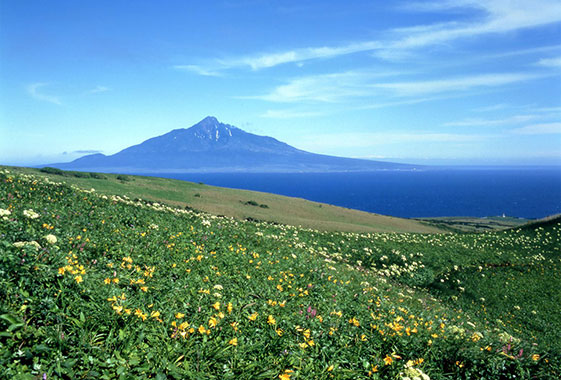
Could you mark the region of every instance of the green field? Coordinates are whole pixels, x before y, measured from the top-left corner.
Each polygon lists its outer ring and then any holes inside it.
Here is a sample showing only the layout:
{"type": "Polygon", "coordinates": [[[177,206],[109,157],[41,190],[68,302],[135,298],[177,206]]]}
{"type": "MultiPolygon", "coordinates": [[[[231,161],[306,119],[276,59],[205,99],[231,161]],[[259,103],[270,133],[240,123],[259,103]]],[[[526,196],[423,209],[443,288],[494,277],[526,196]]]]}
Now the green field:
{"type": "MultiPolygon", "coordinates": [[[[394,233],[383,218],[364,226],[389,232],[336,232],[327,213],[320,218],[307,218],[315,229],[279,224],[284,211],[272,201],[278,197],[151,178],[104,175],[107,179],[30,175],[34,170],[9,170],[0,175],[0,378],[29,379],[147,378],[166,379],[427,379],[558,379],[561,375],[561,251],[561,224],[559,218],[512,229],[473,234],[459,233],[394,233]],[[231,215],[220,217],[204,211],[194,203],[215,192],[217,206],[229,194],[229,209],[274,212],[273,224],[264,221],[266,217],[231,215]]],[[[423,223],[394,218],[402,231],[423,223]]],[[[361,225],[352,217],[346,226],[361,225]]]]}

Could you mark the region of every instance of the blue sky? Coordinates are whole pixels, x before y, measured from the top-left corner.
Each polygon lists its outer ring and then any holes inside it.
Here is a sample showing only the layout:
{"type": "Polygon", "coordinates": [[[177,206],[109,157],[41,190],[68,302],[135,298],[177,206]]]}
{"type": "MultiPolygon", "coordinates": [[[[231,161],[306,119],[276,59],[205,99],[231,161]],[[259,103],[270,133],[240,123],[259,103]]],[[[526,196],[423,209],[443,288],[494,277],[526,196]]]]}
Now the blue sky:
{"type": "Polygon", "coordinates": [[[272,136],[299,148],[325,154],[417,163],[450,164],[561,164],[561,0],[339,1],[262,1],[258,0],[190,1],[54,1],[0,0],[0,163],[26,165],[67,161],[91,152],[114,153],[126,147],[177,128],[187,128],[209,115],[253,133],[272,136]]]}

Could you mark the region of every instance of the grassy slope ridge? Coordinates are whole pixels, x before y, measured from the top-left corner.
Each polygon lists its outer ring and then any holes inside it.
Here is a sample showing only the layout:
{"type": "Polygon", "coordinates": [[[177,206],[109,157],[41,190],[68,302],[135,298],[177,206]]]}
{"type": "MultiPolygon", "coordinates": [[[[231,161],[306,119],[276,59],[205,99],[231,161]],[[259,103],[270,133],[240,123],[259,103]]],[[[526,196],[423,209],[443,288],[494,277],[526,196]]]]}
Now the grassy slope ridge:
{"type": "Polygon", "coordinates": [[[155,177],[133,176],[120,176],[129,180],[123,181],[117,179],[118,175],[110,174],[100,174],[105,179],[97,179],[90,177],[89,173],[67,172],[66,176],[43,173],[36,169],[8,167],[12,172],[27,173],[44,176],[55,181],[63,181],[87,189],[93,188],[100,193],[115,195],[125,195],[132,199],[139,198],[164,203],[178,207],[190,207],[216,215],[223,215],[243,219],[249,218],[285,224],[332,231],[367,232],[417,232],[426,233],[443,232],[439,228],[413,220],[375,214],[294,198],[260,192],[223,188],[183,181],[155,177]],[[258,206],[252,206],[249,201],[255,202],[258,206]],[[71,174],[76,173],[78,177],[71,174]]]}
{"type": "Polygon", "coordinates": [[[561,224],[473,235],[323,232],[295,227],[243,221],[89,192],[63,184],[46,183],[44,178],[0,173],[0,377],[7,378],[122,378],[343,379],[427,377],[438,379],[560,378],[561,364],[559,305],[561,224]],[[501,275],[500,289],[496,281],[486,280],[501,275]]]}

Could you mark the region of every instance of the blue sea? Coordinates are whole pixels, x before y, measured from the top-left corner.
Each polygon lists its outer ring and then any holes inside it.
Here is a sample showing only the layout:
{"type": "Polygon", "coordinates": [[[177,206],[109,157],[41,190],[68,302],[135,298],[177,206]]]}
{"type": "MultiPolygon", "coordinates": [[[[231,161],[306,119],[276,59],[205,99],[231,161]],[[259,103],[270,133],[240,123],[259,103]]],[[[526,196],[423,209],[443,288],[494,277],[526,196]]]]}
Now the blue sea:
{"type": "Polygon", "coordinates": [[[301,198],[375,213],[403,217],[471,216],[475,217],[496,216],[508,216],[533,219],[561,213],[561,167],[472,167],[470,168],[435,168],[407,171],[346,172],[342,173],[226,173],[160,174],[158,176],[203,183],[217,186],[266,192],[301,198]]]}

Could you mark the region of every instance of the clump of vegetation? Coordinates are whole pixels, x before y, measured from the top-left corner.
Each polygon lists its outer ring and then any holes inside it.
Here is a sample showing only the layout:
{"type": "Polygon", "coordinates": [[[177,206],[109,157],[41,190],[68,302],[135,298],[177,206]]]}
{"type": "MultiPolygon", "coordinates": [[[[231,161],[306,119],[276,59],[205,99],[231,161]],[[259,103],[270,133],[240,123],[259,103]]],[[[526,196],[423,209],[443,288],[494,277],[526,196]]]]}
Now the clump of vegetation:
{"type": "Polygon", "coordinates": [[[240,221],[116,195],[107,196],[31,176],[1,172],[0,183],[0,378],[114,378],[379,379],[421,378],[444,379],[560,378],[561,364],[559,305],[561,223],[483,234],[365,234],[324,232],[257,221],[240,221]]]}
{"type": "Polygon", "coordinates": [[[106,176],[99,173],[96,173],[92,172],[88,174],[90,175],[89,176],[94,179],[106,180],[107,178],[106,176]]]}
{"type": "Polygon", "coordinates": [[[91,177],[89,173],[77,171],[67,171],[66,170],[65,175],[69,176],[73,176],[77,178],[89,178],[91,177]]]}
{"type": "Polygon", "coordinates": [[[269,206],[265,204],[260,204],[257,202],[253,200],[248,200],[250,201],[242,202],[244,205],[248,205],[263,208],[269,208],[269,206]]]}
{"type": "Polygon", "coordinates": [[[129,176],[125,175],[118,175],[116,178],[116,179],[121,181],[126,182],[130,181],[132,179],[129,176]]]}
{"type": "Polygon", "coordinates": [[[60,169],[51,167],[44,167],[38,170],[42,171],[41,172],[49,174],[60,175],[64,175],[64,171],[60,169]]]}
{"type": "Polygon", "coordinates": [[[196,193],[195,192],[194,197],[200,198],[201,196],[201,194],[200,193],[196,193]]]}

